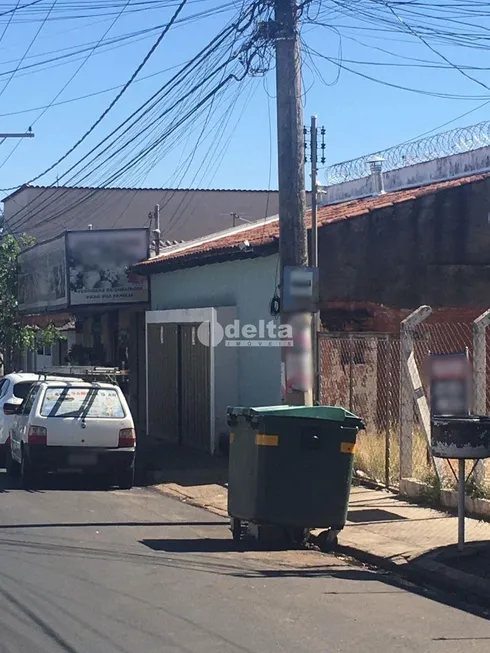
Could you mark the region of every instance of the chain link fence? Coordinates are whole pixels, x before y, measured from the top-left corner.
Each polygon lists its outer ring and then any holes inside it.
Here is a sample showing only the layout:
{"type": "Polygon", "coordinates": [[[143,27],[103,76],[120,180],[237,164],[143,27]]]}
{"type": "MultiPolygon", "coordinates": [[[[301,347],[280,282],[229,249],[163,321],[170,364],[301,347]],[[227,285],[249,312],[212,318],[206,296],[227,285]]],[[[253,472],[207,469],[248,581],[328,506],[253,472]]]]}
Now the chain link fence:
{"type": "MultiPolygon", "coordinates": [[[[416,399],[412,387],[403,382],[401,363],[401,333],[388,334],[370,333],[321,333],[319,337],[321,372],[320,400],[322,404],[343,406],[364,419],[366,430],[359,435],[355,464],[358,475],[390,488],[397,489],[401,478],[410,478],[436,490],[456,488],[456,481],[453,471],[457,469],[456,461],[440,461],[435,467],[430,450],[427,431],[421,419],[420,401],[429,399],[429,353],[445,354],[468,351],[473,367],[473,323],[441,323],[425,321],[411,331],[411,348],[423,391],[416,399]]],[[[483,461],[479,467],[479,474],[473,476],[474,491],[480,496],[490,497],[490,461],[483,461]]],[[[480,405],[486,414],[490,406],[490,388],[486,381],[490,367],[490,336],[488,328],[484,335],[486,346],[483,368],[484,397],[480,405]]]]}
{"type": "Polygon", "coordinates": [[[322,404],[339,405],[344,407],[363,418],[367,429],[359,434],[356,459],[356,468],[358,473],[372,480],[390,487],[398,483],[400,471],[400,454],[398,424],[400,349],[398,335],[358,333],[344,334],[322,333],[319,340],[320,346],[321,378],[320,399],[322,404]]]}

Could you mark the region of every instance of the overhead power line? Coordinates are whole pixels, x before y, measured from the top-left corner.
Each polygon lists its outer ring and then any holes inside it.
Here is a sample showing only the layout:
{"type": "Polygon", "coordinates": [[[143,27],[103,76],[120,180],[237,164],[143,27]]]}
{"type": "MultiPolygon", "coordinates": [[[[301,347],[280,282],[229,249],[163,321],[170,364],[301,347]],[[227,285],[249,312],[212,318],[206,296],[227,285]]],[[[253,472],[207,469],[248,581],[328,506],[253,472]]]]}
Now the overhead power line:
{"type": "MultiPolygon", "coordinates": [[[[30,127],[34,126],[43,116],[68,87],[77,76],[88,61],[93,53],[117,22],[131,2],[131,0],[126,0],[125,4],[122,8],[120,12],[105,31],[94,48],[90,51],[82,62],[72,74],[55,96],[49,105],[47,105],[31,124],[30,127]]],[[[15,152],[22,141],[18,141],[11,151],[0,165],[0,171],[15,152]]]]}
{"type": "MultiPolygon", "coordinates": [[[[116,96],[108,106],[92,125],[74,145],[63,155],[41,173],[34,177],[26,183],[31,184],[50,172],[62,162],[80,146],[104,119],[121,98],[151,57],[168,32],[188,1],[186,0],[181,0],[180,4],[168,23],[162,31],[160,35],[152,47],[147,53],[139,65],[126,83],[116,96]]],[[[8,190],[15,190],[15,188],[7,189],[8,190]]]]}
{"type": "MultiPolygon", "coordinates": [[[[69,169],[72,170],[93,153],[92,160],[65,182],[71,183],[75,180],[78,184],[91,174],[90,170],[97,170],[100,178],[98,182],[106,186],[113,184],[131,172],[133,178],[144,161],[158,152],[163,144],[167,143],[172,147],[178,131],[219,92],[233,80],[242,79],[247,72],[241,74],[231,71],[222,82],[211,87],[198,102],[194,99],[195,92],[224,69],[222,64],[216,67],[196,84],[191,84],[184,93],[176,85],[178,79],[184,80],[200,61],[214,51],[219,55],[218,47],[223,48],[224,39],[238,32],[240,34],[250,26],[259,3],[249,6],[244,14],[225,29],[192,60],[183,66],[182,71],[166,84],[167,92],[175,93],[175,101],[162,112],[155,113],[163,88],[154,95],[155,102],[147,101],[111,133],[117,137],[105,148],[106,156],[103,162],[99,160],[104,151],[96,153],[102,143],[108,141],[112,135],[107,136],[76,164],[69,169]],[[157,135],[153,140],[141,145],[130,159],[125,158],[120,164],[116,160],[121,157],[122,148],[134,147],[136,143],[135,138],[140,138],[145,132],[150,133],[149,128],[153,131],[158,128],[157,135]],[[173,110],[177,111],[176,107],[180,107],[177,114],[168,119],[168,127],[162,130],[161,119],[173,110]],[[116,148],[117,141],[122,137],[115,134],[123,128],[124,144],[116,148]],[[114,171],[101,174],[110,162],[114,171]],[[142,121],[144,115],[148,116],[153,112],[155,116],[150,122],[147,117],[142,121]],[[80,180],[80,173],[84,168],[87,172],[80,180]],[[127,125],[132,116],[134,120],[132,125],[127,125]],[[189,109],[183,108],[186,103],[189,109]]],[[[35,213],[44,212],[55,202],[60,208],[60,196],[69,192],[68,188],[57,194],[54,200],[47,187],[40,195],[46,195],[45,199],[39,203],[39,197],[31,203],[35,213]]],[[[9,227],[14,232],[22,220],[17,214],[29,212],[32,206],[27,206],[9,219],[9,227]]],[[[226,58],[242,68],[240,47],[226,58]]],[[[47,222],[56,220],[58,216],[51,214],[45,219],[47,222]]],[[[69,206],[63,206],[62,211],[67,211],[69,206]]],[[[90,199],[90,192],[84,200],[90,199]]],[[[68,171],[61,176],[66,177],[68,171]]],[[[233,44],[235,37],[228,47],[233,44]]]]}

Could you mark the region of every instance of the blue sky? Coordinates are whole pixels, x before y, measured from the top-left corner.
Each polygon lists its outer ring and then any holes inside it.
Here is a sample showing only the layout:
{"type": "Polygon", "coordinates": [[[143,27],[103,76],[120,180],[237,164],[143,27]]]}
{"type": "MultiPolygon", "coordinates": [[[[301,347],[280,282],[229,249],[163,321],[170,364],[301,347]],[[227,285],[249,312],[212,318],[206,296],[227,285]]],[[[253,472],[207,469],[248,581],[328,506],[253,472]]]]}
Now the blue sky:
{"type": "MultiPolygon", "coordinates": [[[[453,68],[440,69],[425,66],[445,64],[440,56],[406,29],[404,35],[344,14],[320,14],[327,27],[305,23],[301,35],[307,47],[332,60],[340,57],[343,66],[384,82],[380,84],[343,69],[315,55],[316,71],[304,52],[304,119],[308,123],[312,112],[327,129],[327,163],[335,163],[397,144],[433,129],[490,100],[490,91],[453,68]],[[423,92],[459,95],[465,99],[441,98],[394,88],[385,84],[414,88],[423,92]]],[[[83,58],[53,67],[19,69],[100,40],[114,20],[114,15],[71,18],[80,2],[59,2],[44,25],[40,21],[54,2],[41,0],[36,14],[33,9],[17,13],[0,41],[0,131],[24,131],[32,124],[36,137],[20,142],[6,141],[0,145],[0,188],[16,187],[38,175],[67,151],[105,109],[118,90],[49,108],[42,116],[42,110],[17,113],[51,103],[82,62],[88,51],[79,56],[83,58]],[[10,72],[20,66],[9,82],[10,72]]],[[[130,172],[120,180],[147,186],[189,186],[235,188],[275,188],[277,184],[274,70],[264,76],[254,77],[230,87],[218,111],[208,114],[209,124],[199,140],[203,117],[191,121],[170,152],[146,159],[138,174],[130,172]],[[201,143],[190,163],[188,157],[197,143],[201,143]]],[[[155,28],[152,32],[113,50],[103,48],[100,54],[93,53],[56,101],[63,101],[124,84],[148,51],[177,5],[162,2],[148,11],[121,14],[105,38],[113,38],[133,32],[155,28]]],[[[222,28],[239,7],[238,1],[226,12],[173,27],[137,79],[168,69],[188,60],[222,28]]],[[[37,183],[53,183],[56,178],[147,99],[174,73],[175,69],[133,84],[96,130],[75,153],[37,183]]],[[[487,66],[489,58],[484,40],[477,50],[435,41],[435,47],[445,58],[462,66],[487,66]]],[[[207,9],[223,6],[223,0],[203,0],[189,4],[180,16],[187,17],[207,9]]],[[[472,124],[490,117],[490,103],[447,127],[472,124]]],[[[94,166],[84,181],[90,185],[99,183],[103,176],[94,166]]],[[[489,71],[467,71],[489,87],[489,71]]],[[[480,27],[483,35],[490,21],[482,17],[470,21],[480,27]]],[[[0,16],[0,37],[9,17],[0,16]]],[[[453,25],[455,33],[468,32],[460,23],[453,25]]],[[[3,2],[0,12],[17,5],[3,2]]],[[[323,9],[336,4],[323,0],[323,9]]]]}

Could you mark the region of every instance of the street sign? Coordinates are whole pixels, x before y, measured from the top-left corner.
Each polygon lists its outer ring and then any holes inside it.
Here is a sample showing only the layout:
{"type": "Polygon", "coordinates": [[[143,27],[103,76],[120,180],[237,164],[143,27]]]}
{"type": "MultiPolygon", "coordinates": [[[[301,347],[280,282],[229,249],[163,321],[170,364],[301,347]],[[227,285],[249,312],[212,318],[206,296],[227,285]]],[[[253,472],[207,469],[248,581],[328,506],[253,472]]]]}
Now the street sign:
{"type": "Polygon", "coordinates": [[[429,359],[430,369],[430,399],[431,415],[461,416],[470,414],[471,406],[471,369],[468,350],[464,352],[445,354],[431,354],[429,359]]]}

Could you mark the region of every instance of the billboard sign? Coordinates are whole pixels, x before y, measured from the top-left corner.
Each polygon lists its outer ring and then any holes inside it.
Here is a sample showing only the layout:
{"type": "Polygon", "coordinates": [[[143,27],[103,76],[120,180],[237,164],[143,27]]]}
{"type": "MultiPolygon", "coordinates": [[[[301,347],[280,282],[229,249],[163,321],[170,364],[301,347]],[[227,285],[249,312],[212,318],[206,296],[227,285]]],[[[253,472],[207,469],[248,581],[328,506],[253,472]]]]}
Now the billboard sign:
{"type": "Polygon", "coordinates": [[[18,309],[20,313],[43,312],[66,308],[68,304],[65,247],[65,239],[64,235],[55,239],[41,243],[19,254],[18,260],[20,268],[18,287],[18,309]]]}
{"type": "Polygon", "coordinates": [[[435,416],[462,416],[470,414],[471,404],[471,369],[468,351],[459,353],[443,354],[431,354],[429,359],[430,365],[430,394],[431,414],[435,416]]]}
{"type": "Polygon", "coordinates": [[[129,267],[147,258],[149,254],[149,231],[144,229],[70,231],[66,235],[66,250],[70,298],[70,306],[82,306],[108,304],[131,304],[144,303],[149,302],[148,279],[135,274],[128,270],[129,267]]]}

